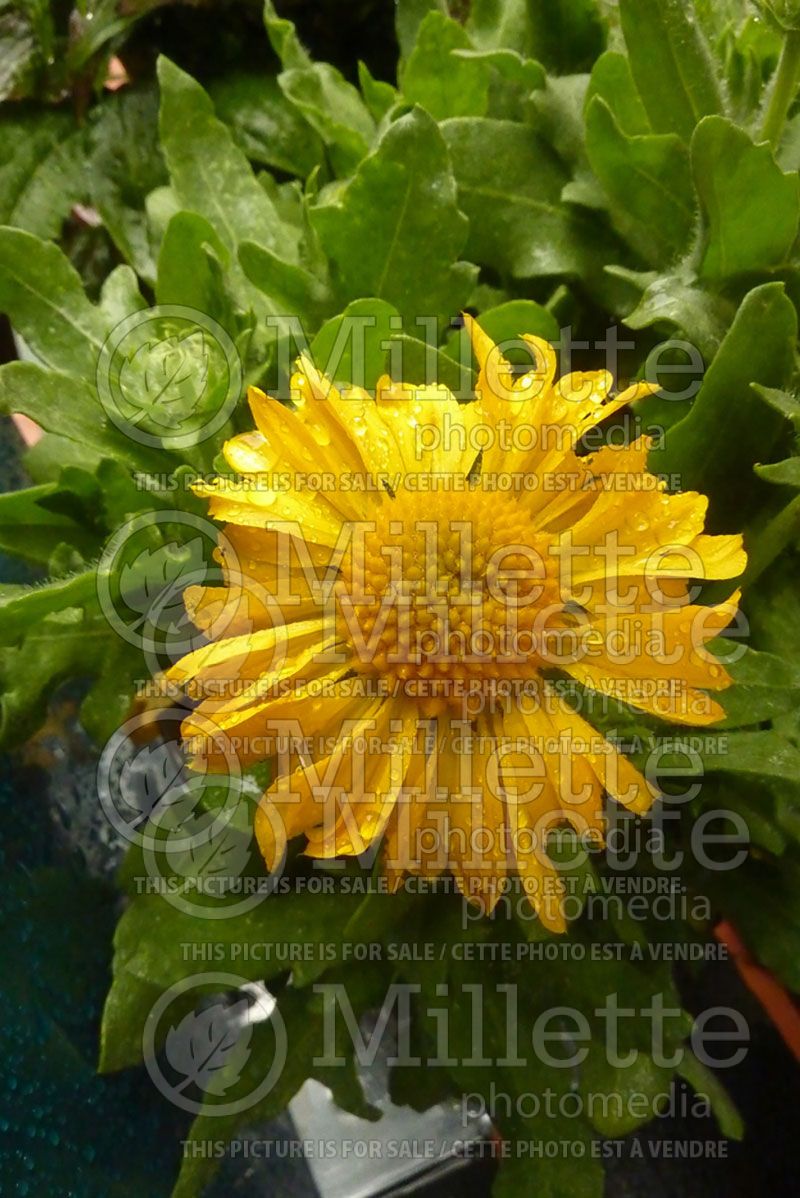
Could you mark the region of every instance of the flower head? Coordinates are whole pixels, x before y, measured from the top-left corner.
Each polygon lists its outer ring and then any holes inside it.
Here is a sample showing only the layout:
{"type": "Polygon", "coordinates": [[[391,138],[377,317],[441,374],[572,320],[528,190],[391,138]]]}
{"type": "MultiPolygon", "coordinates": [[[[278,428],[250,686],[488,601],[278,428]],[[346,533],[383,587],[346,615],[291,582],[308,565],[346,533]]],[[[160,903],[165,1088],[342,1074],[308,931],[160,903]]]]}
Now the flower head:
{"type": "Polygon", "coordinates": [[[573,373],[556,380],[556,356],[548,342],[526,336],[533,367],[518,375],[478,325],[466,317],[480,370],[474,401],[461,404],[442,386],[411,386],[380,379],[375,396],[355,387],[342,394],[304,358],[293,376],[291,409],[253,388],[249,397],[257,429],[227,442],[224,455],[236,475],[197,487],[225,523],[224,587],[188,588],[186,605],[211,642],[174,666],[171,673],[201,701],[184,728],[210,766],[222,758],[218,741],[195,736],[209,721],[245,763],[276,756],[279,768],[256,816],[256,837],[270,868],[291,836],[306,835],[308,853],[321,858],[359,854],[381,844],[385,871],[396,886],[406,874],[452,872],[462,893],[493,908],[508,874],[517,874],[531,903],[549,928],[564,930],[563,884],[547,852],[548,835],[562,823],[601,844],[609,798],[638,813],[649,809],[653,786],[575,708],[582,692],[596,692],[663,719],[696,725],[714,724],[725,712],[710,694],[731,680],[706,645],[735,614],[738,596],[712,608],[695,603],[697,580],[735,578],[746,565],[740,537],[705,534],[706,499],[694,492],[672,494],[645,466],[650,442],[643,436],[624,446],[603,445],[596,428],[656,388],[639,383],[613,398],[609,372],[573,373]]]}

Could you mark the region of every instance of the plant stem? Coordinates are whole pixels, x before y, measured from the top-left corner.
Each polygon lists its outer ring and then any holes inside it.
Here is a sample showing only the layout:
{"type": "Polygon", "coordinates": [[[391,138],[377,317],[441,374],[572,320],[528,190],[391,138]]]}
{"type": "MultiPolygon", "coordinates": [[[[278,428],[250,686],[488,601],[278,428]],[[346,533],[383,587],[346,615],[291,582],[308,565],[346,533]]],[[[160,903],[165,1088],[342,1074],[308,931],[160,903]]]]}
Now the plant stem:
{"type": "Polygon", "coordinates": [[[783,133],[788,113],[800,85],[800,31],[793,30],[786,33],[784,44],[773,85],[761,132],[761,139],[769,142],[773,150],[777,150],[783,133]]]}

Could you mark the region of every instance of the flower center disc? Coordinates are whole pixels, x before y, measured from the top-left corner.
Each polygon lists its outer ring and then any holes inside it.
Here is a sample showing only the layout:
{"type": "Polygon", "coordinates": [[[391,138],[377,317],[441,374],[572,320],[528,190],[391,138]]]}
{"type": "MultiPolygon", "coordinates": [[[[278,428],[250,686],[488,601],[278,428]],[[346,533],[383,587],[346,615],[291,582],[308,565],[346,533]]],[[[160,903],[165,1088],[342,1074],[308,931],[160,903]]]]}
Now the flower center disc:
{"type": "Polygon", "coordinates": [[[491,689],[499,680],[531,678],[542,663],[540,645],[548,613],[564,611],[559,598],[556,561],[546,553],[550,538],[533,532],[526,507],[514,497],[472,491],[403,496],[389,503],[377,521],[356,525],[337,585],[339,612],[359,672],[381,675],[420,700],[428,715],[451,706],[462,708],[466,693],[491,689]]]}

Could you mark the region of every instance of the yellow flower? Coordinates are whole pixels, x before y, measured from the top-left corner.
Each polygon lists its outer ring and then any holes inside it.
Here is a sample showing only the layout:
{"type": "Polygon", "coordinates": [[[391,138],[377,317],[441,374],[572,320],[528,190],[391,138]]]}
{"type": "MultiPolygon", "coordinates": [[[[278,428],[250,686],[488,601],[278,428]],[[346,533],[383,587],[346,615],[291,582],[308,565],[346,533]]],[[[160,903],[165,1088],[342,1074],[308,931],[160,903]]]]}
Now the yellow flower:
{"type": "Polygon", "coordinates": [[[467,318],[480,372],[474,402],[459,404],[445,387],[378,382],[375,398],[355,387],[342,394],[304,358],[292,380],[292,409],[252,388],[249,398],[257,429],[228,441],[224,453],[235,475],[196,487],[226,526],[222,543],[223,587],[189,587],[186,607],[211,643],[183,659],[170,672],[200,703],[183,727],[199,758],[214,769],[233,748],[244,765],[275,756],[279,767],[255,818],[259,845],[271,869],[290,838],[304,833],[307,853],[319,858],[359,854],[382,844],[384,870],[395,888],[408,873],[452,873],[462,893],[492,910],[509,875],[515,875],[546,926],[564,930],[563,884],[546,850],[549,830],[564,823],[601,845],[606,795],[638,814],[650,808],[654,790],[641,773],[579,714],[574,704],[583,687],[667,720],[704,726],[720,719],[724,710],[706,692],[729,685],[729,677],[705,644],[731,621],[739,595],[713,608],[696,604],[695,580],[735,578],[746,565],[740,537],[705,535],[706,499],[695,492],[672,494],[646,468],[648,439],[582,452],[600,422],[656,389],[643,382],[612,398],[609,372],[572,373],[556,381],[556,357],[549,343],[526,336],[534,367],[518,376],[478,325],[467,318]],[[220,735],[200,736],[210,724],[220,735]]]}

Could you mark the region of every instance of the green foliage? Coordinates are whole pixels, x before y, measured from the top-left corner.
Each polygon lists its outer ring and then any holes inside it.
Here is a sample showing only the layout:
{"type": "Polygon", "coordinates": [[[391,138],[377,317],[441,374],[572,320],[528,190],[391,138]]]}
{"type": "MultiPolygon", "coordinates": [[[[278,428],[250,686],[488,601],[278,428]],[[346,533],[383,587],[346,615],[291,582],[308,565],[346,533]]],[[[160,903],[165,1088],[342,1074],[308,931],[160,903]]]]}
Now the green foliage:
{"type": "Polygon", "coordinates": [[[398,118],[388,129],[376,150],[364,159],[352,179],[334,194],[331,202],[318,204],[311,211],[311,220],[332,265],[335,283],[343,301],[371,295],[393,303],[410,322],[419,315],[454,313],[466,304],[477,272],[473,266],[460,260],[469,225],[457,205],[456,183],[450,165],[445,142],[434,121],[420,109],[398,118]],[[419,247],[425,245],[425,269],[420,269],[419,247]]]}
{"type": "Polygon", "coordinates": [[[524,279],[565,275],[589,275],[598,268],[602,248],[593,243],[591,229],[581,213],[562,204],[559,197],[568,177],[563,167],[546,143],[522,124],[505,120],[467,118],[444,121],[442,129],[451,156],[458,187],[459,202],[471,222],[467,253],[480,263],[513,278],[524,279]]]}
{"type": "Polygon", "coordinates": [[[690,162],[686,147],[676,134],[640,134],[629,136],[623,132],[611,109],[597,94],[587,108],[586,116],[587,155],[594,171],[609,197],[611,214],[620,232],[648,264],[655,267],[666,266],[684,250],[690,238],[694,222],[694,210],[691,198],[690,162]]]}
{"type": "Polygon", "coordinates": [[[458,57],[452,52],[471,48],[471,41],[461,25],[437,11],[431,11],[421,23],[413,50],[403,69],[400,80],[404,97],[410,102],[422,106],[437,120],[449,117],[486,115],[489,96],[489,69],[481,59],[458,57]]]}
{"type": "Polygon", "coordinates": [[[277,246],[282,228],[275,207],[265,189],[259,185],[244,153],[235,146],[231,132],[215,117],[212,103],[202,87],[168,60],[162,59],[159,64],[161,104],[159,120],[161,141],[177,205],[206,217],[231,255],[235,255],[244,230],[248,230],[251,238],[271,249],[277,246]]]}
{"type": "Polygon", "coordinates": [[[781,284],[772,282],[749,292],[707,373],[690,412],[672,429],[663,447],[654,454],[658,471],[680,473],[683,488],[700,490],[709,496],[715,528],[740,528],[756,483],[752,467],[769,456],[781,431],[780,417],[765,411],[750,384],[778,387],[788,382],[794,369],[794,356],[797,333],[797,315],[781,284]]]}
{"type": "Polygon", "coordinates": [[[688,142],[696,125],[703,117],[723,111],[722,89],[714,69],[710,51],[692,11],[692,5],[681,0],[620,0],[619,7],[632,73],[654,131],[658,133],[675,133],[688,142]]]}
{"type": "Polygon", "coordinates": [[[734,278],[738,275],[779,268],[787,263],[797,237],[800,214],[800,191],[796,172],[786,174],[780,170],[766,145],[755,146],[745,132],[723,118],[709,116],[698,125],[692,140],[692,163],[698,196],[703,209],[707,231],[707,240],[700,268],[700,276],[714,281],[734,278]],[[764,212],[770,212],[769,222],[759,219],[764,212]]]}

